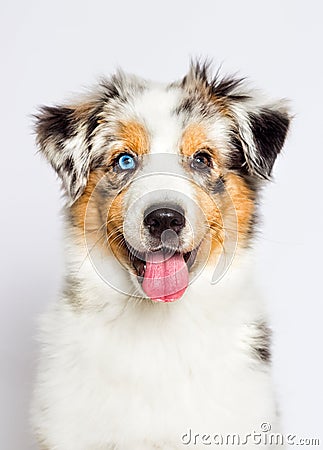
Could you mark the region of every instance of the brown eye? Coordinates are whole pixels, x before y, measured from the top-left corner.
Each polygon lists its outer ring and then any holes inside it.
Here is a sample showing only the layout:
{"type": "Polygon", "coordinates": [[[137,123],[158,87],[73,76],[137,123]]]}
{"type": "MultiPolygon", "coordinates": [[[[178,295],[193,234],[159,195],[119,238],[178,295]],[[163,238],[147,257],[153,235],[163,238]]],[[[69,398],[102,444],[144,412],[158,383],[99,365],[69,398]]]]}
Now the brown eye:
{"type": "Polygon", "coordinates": [[[196,170],[205,170],[212,167],[212,160],[211,155],[205,152],[199,152],[194,155],[192,160],[191,163],[191,167],[196,170]]]}

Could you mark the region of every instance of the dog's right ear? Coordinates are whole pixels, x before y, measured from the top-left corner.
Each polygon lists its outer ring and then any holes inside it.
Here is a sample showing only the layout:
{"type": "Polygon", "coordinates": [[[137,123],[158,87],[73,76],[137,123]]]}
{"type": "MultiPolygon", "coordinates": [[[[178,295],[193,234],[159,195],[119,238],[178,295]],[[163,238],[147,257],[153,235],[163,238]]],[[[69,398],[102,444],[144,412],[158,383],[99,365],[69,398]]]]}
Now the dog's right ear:
{"type": "Polygon", "coordinates": [[[48,107],[44,105],[35,117],[35,129],[37,137],[37,143],[42,154],[44,154],[61,179],[67,195],[70,205],[80,197],[84,190],[87,183],[89,173],[91,169],[98,166],[102,160],[102,143],[99,138],[100,130],[104,131],[107,124],[107,118],[113,109],[125,103],[129,97],[145,89],[145,82],[123,72],[120,70],[109,78],[102,78],[95,90],[90,92],[81,102],[74,105],[48,107]]]}
{"type": "Polygon", "coordinates": [[[98,125],[99,115],[100,111],[97,102],[89,102],[74,106],[66,106],[42,107],[36,117],[35,129],[37,138],[37,143],[41,151],[46,157],[62,181],[62,183],[68,197],[68,203],[71,204],[81,195],[86,185],[91,164],[91,137],[98,125]]]}

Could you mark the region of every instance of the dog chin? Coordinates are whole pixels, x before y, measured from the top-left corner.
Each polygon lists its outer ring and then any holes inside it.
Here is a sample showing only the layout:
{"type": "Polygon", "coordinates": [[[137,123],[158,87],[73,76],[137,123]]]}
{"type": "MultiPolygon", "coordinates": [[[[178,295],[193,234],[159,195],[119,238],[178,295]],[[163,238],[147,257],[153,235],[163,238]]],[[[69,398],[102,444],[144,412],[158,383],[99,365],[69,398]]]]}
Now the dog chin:
{"type": "Polygon", "coordinates": [[[166,303],[178,300],[184,295],[189,283],[189,274],[195,262],[200,245],[189,251],[165,247],[159,247],[153,250],[149,250],[145,252],[139,251],[135,249],[127,243],[127,248],[130,266],[137,276],[137,281],[146,297],[155,302],[162,302],[166,303]]]}

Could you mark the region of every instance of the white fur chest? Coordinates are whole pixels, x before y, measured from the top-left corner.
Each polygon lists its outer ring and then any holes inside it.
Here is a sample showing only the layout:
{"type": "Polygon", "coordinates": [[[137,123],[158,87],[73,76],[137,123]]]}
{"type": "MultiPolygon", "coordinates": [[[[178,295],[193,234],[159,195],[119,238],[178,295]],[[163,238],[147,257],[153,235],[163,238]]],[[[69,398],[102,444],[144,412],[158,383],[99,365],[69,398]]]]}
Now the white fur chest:
{"type": "MultiPolygon", "coordinates": [[[[43,338],[44,346],[34,406],[34,423],[40,434],[46,435],[50,449],[68,450],[131,449],[174,449],[183,447],[182,436],[190,429],[195,433],[205,434],[226,433],[248,433],[258,429],[263,420],[269,422],[275,427],[275,412],[268,367],[252,356],[253,329],[248,326],[260,317],[262,307],[246,284],[243,290],[243,278],[236,273],[235,294],[231,289],[224,298],[221,291],[227,289],[226,285],[211,286],[201,277],[190,289],[180,302],[172,304],[159,304],[131,301],[123,305],[112,318],[104,308],[100,311],[76,311],[62,303],[48,314],[43,324],[43,338]]],[[[233,283],[229,275],[227,283],[233,283]]]]}

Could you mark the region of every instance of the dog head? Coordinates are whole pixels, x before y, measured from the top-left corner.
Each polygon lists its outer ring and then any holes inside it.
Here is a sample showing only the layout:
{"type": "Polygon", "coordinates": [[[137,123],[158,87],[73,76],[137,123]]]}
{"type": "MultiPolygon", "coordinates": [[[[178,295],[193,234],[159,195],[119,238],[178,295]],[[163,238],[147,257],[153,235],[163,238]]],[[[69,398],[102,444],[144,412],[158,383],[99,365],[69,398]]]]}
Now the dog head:
{"type": "Polygon", "coordinates": [[[128,272],[141,296],[165,302],[180,298],[197,272],[206,264],[218,259],[227,242],[233,242],[242,247],[248,245],[254,224],[257,193],[264,180],[269,179],[274,162],[284,143],[290,120],[285,101],[268,102],[253,91],[247,89],[243,80],[232,77],[210,77],[207,64],[194,63],[183,80],[167,85],[152,83],[120,72],[108,79],[103,79],[90,95],[73,105],[54,107],[43,107],[37,117],[36,131],[39,146],[61,178],[68,201],[70,219],[75,228],[88,236],[95,235],[96,243],[113,254],[128,272]]]}

